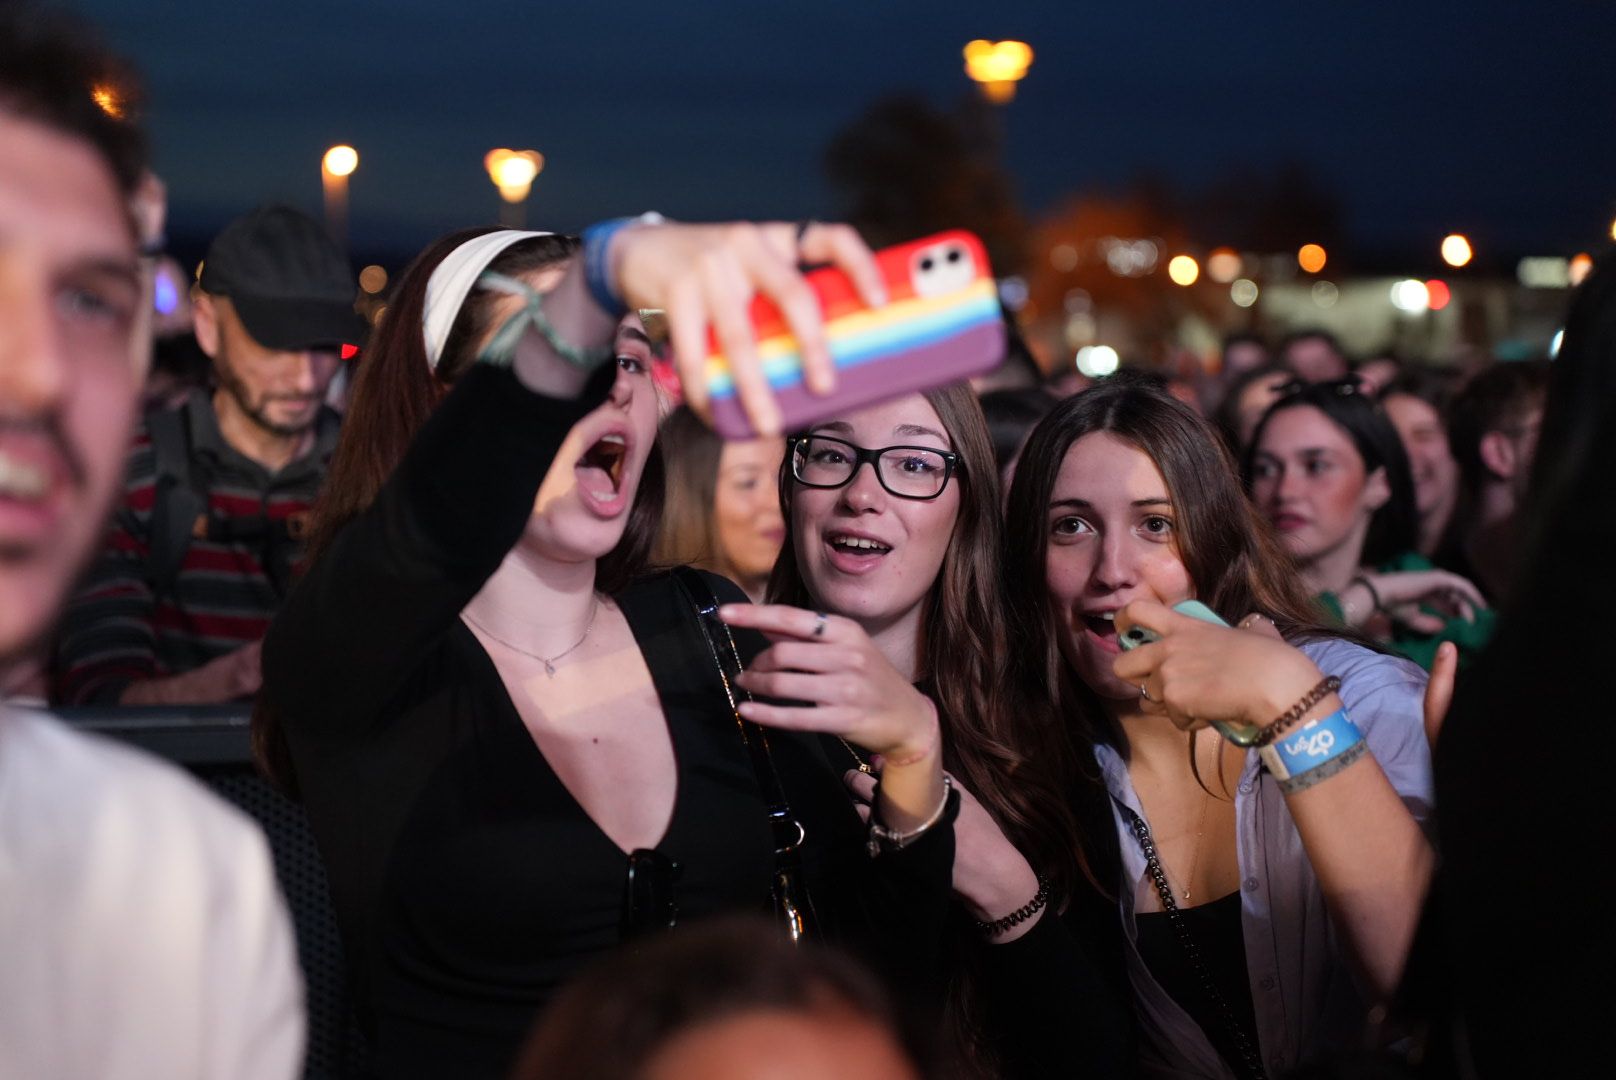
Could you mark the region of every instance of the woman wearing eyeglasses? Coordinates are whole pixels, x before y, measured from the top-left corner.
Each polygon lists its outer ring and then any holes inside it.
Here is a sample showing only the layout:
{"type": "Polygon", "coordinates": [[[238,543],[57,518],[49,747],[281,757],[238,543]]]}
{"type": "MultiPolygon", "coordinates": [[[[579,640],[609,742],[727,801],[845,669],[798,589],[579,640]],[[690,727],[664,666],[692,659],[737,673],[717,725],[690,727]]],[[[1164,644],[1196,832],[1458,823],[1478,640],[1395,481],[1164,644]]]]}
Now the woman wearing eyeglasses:
{"type": "Polygon", "coordinates": [[[1416,552],[1417,528],[1414,488],[1406,452],[1393,424],[1350,377],[1338,382],[1290,385],[1259,422],[1244,462],[1244,479],[1251,498],[1268,519],[1327,614],[1336,624],[1365,632],[1429,668],[1442,641],[1453,641],[1464,659],[1482,648],[1491,635],[1495,617],[1471,581],[1438,569],[1416,552]]]}
{"type": "MultiPolygon", "coordinates": [[[[1363,1046],[1367,1006],[1396,987],[1430,871],[1431,854],[1418,823],[1429,811],[1431,777],[1419,703],[1424,675],[1412,664],[1343,639],[1318,625],[1307,593],[1241,493],[1234,465],[1206,421],[1150,383],[1119,376],[1060,404],[1031,434],[1013,485],[1006,528],[1007,607],[1015,616],[1012,649],[1032,706],[1022,721],[1080,821],[1082,847],[1067,853],[1108,896],[1140,1032],[1140,1075],[1263,1078],[1363,1046]],[[1168,608],[1193,598],[1239,628],[1209,624],[1168,608]],[[1158,639],[1124,651],[1122,636],[1137,625],[1158,639]]],[[[995,994],[1049,1011],[1068,974],[1041,952],[1023,952],[995,994]]],[[[1030,1040],[1058,1041],[1049,1024],[1025,1032],[1030,1040]]],[[[1044,912],[1032,933],[1065,930],[1044,912]]],[[[955,864],[975,856],[962,829],[955,864]]]]}
{"type": "MultiPolygon", "coordinates": [[[[806,707],[744,706],[761,721],[800,724],[870,714],[933,732],[962,803],[953,834],[972,857],[954,862],[953,890],[959,901],[946,943],[934,938],[936,965],[917,976],[947,983],[952,1026],[975,1076],[997,1066],[1011,1076],[1122,1075],[1129,1071],[1131,1032],[1115,929],[1091,919],[1093,890],[1069,856],[1079,843],[1065,800],[1026,749],[1007,641],[1007,610],[1000,585],[998,475],[985,420],[974,394],[963,384],[902,398],[830,420],[789,439],[780,495],[789,535],[769,584],[770,606],[725,610],[734,625],[763,629],[776,643],[753,663],[744,684],[757,693],[804,702],[806,707]],[[1010,952],[1038,951],[1062,969],[1059,1014],[1047,1002],[982,992],[1015,964],[1010,952]],[[1068,908],[1076,932],[1014,946],[1034,924],[1033,914],[1050,906],[1068,908]],[[1036,1047],[1015,1036],[1029,1024],[1050,1036],[1036,1047]],[[1049,1056],[1039,1056],[1057,1036],[1062,1044],[1049,1056]],[[808,613],[828,613],[822,626],[808,613]]],[[[875,799],[877,771],[883,792],[904,760],[887,754],[874,761],[851,740],[833,758],[861,800],[875,799]]]]}
{"type": "MultiPolygon", "coordinates": [[[[262,758],[300,790],[325,866],[381,1077],[503,1077],[537,1011],[575,969],[637,933],[766,905],[777,863],[762,778],[738,727],[695,606],[672,575],[645,573],[661,492],[649,344],[633,309],[665,306],[688,400],[701,405],[700,344],[707,325],[716,327],[755,427],[778,429],[778,412],[759,373],[745,313],[754,291],[773,297],[789,315],[811,378],[829,374],[823,331],[796,267],[799,262],[839,264],[871,306],[885,302],[873,259],[851,229],[832,225],[688,226],[619,221],[587,231],[583,241],[504,230],[459,232],[432,245],[407,271],[361,369],[316,526],[310,565],[264,642],[264,689],[254,727],[262,758]]],[[[928,951],[946,907],[951,825],[933,726],[905,712],[821,717],[851,743],[889,758],[888,782],[866,829],[816,738],[787,732],[771,739],[773,764],[806,837],[798,852],[821,928],[895,968],[928,951]],[[882,858],[869,856],[865,843],[878,826],[882,858]]],[[[709,575],[696,580],[729,601],[745,599],[734,585],[709,575]]],[[[763,643],[742,632],[735,643],[748,659],[763,643]]]]}

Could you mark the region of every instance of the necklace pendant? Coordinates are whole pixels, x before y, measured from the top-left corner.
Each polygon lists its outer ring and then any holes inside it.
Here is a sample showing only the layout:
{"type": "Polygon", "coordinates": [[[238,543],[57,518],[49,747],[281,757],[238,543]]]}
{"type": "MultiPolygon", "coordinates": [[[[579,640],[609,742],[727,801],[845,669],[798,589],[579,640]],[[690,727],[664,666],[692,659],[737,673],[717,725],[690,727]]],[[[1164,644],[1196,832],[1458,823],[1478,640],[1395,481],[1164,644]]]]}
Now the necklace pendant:
{"type": "Polygon", "coordinates": [[[556,673],[556,669],[552,663],[548,660],[541,660],[544,665],[547,677],[554,679],[556,673]]]}
{"type": "Polygon", "coordinates": [[[1190,890],[1185,890],[1182,895],[1183,900],[1188,901],[1191,896],[1190,890]]]}

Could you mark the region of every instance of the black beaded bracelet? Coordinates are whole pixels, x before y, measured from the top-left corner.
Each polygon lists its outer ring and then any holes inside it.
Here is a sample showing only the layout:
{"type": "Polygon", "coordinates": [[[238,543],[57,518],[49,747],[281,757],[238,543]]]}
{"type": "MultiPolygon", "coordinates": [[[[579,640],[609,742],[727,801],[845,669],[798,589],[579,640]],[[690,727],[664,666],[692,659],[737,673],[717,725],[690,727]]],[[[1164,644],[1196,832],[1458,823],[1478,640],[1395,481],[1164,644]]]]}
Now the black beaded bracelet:
{"type": "Polygon", "coordinates": [[[1028,920],[1046,906],[1050,897],[1051,883],[1040,875],[1038,889],[1033,898],[1024,906],[997,920],[989,921],[972,919],[978,930],[988,937],[995,937],[1028,920]]]}
{"type": "Polygon", "coordinates": [[[1324,678],[1307,694],[1284,713],[1256,733],[1250,745],[1260,748],[1268,745],[1296,723],[1310,710],[1326,697],[1340,689],[1341,681],[1339,677],[1332,675],[1324,678]]]}

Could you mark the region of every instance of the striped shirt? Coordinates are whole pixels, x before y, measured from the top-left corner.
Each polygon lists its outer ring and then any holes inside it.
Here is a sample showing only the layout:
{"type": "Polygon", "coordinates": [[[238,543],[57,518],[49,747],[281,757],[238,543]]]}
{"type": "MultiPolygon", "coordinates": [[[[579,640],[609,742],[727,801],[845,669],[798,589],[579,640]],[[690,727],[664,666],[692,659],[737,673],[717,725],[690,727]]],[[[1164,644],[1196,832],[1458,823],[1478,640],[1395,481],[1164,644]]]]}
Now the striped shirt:
{"type": "Polygon", "coordinates": [[[188,445],[192,482],[207,492],[207,536],[191,535],[171,587],[158,596],[154,586],[153,527],[157,514],[159,464],[148,422],[143,418],[133,442],[123,500],[114,513],[106,543],[65,613],[56,661],[57,699],[64,704],[115,704],[129,682],[183,673],[262,638],[286,591],[301,545],[287,539],[288,532],[298,533],[320,487],[338,434],[339,414],[325,409],[318,418],[312,451],[274,473],[232,448],[221,435],[209,390],[197,390],[178,406],[188,445]]]}

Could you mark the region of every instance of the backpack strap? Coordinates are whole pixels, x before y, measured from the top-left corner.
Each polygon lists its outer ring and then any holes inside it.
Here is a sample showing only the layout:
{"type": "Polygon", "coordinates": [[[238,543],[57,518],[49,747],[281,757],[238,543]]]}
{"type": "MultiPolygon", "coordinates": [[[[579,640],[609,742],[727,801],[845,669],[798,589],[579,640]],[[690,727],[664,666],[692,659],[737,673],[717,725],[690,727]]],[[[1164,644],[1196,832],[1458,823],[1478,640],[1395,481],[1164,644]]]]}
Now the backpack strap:
{"type": "Polygon", "coordinates": [[[191,461],[186,409],[182,408],[159,408],[148,412],[144,420],[152,442],[156,468],[154,500],[150,525],[147,577],[156,598],[172,593],[192,539],[208,533],[208,500],[191,461]]]}

